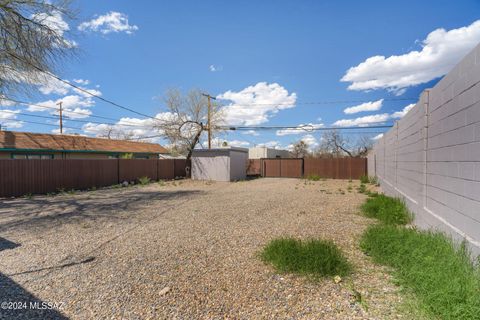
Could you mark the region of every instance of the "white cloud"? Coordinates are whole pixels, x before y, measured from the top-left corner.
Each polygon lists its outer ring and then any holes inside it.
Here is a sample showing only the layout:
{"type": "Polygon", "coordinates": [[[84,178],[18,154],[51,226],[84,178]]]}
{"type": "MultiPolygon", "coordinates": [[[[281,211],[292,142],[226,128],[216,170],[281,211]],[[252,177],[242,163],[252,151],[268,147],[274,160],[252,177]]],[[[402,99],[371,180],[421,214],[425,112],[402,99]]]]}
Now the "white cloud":
{"type": "Polygon", "coordinates": [[[37,84],[39,87],[40,92],[46,95],[52,94],[63,95],[67,94],[71,89],[72,87],[65,83],[52,77],[48,77],[47,76],[43,77],[39,77],[39,83],[37,84]]]}
{"type": "Polygon", "coordinates": [[[302,134],[315,129],[320,128],[324,126],[324,124],[320,123],[315,124],[313,123],[308,123],[306,124],[301,124],[294,128],[285,129],[277,130],[276,133],[277,136],[293,135],[298,134],[302,134]]]}
{"type": "Polygon", "coordinates": [[[259,133],[257,131],[253,130],[248,130],[241,133],[245,135],[259,136],[259,133]]]}
{"type": "Polygon", "coordinates": [[[16,119],[16,114],[20,112],[20,110],[13,110],[4,109],[0,110],[0,120],[16,119]]]}
{"type": "Polygon", "coordinates": [[[367,116],[350,119],[344,119],[338,120],[331,125],[335,126],[342,127],[352,126],[367,127],[371,125],[379,125],[389,120],[402,118],[407,112],[413,108],[416,104],[413,103],[406,106],[400,111],[395,112],[391,114],[386,113],[367,116]]]}
{"type": "Polygon", "coordinates": [[[373,56],[356,66],[350,68],[342,78],[341,81],[346,82],[351,82],[348,88],[350,90],[360,90],[387,89],[395,92],[399,94],[403,93],[405,88],[428,82],[434,79],[444,75],[470,51],[477,45],[480,40],[480,19],[468,26],[447,31],[442,28],[437,29],[428,34],[427,38],[421,41],[421,50],[416,50],[400,55],[393,55],[387,58],[381,55],[373,56]]]}
{"type": "Polygon", "coordinates": [[[216,72],[224,70],[223,69],[223,67],[221,66],[217,66],[212,64],[212,65],[209,66],[209,70],[212,72],[216,72]]]}
{"type": "Polygon", "coordinates": [[[218,99],[233,101],[232,103],[224,107],[225,116],[227,124],[240,125],[257,125],[267,122],[270,118],[281,110],[295,107],[296,97],[296,93],[289,93],[285,88],[276,83],[269,84],[265,82],[260,82],[253,86],[250,86],[238,92],[228,91],[217,96],[218,99]]]}
{"type": "MultiPolygon", "coordinates": [[[[109,133],[111,134],[111,138],[115,139],[118,138],[122,139],[127,137],[133,139],[138,139],[147,136],[159,135],[161,132],[157,129],[155,129],[156,120],[150,118],[144,119],[124,117],[114,124],[108,124],[86,123],[82,128],[85,133],[99,137],[104,137],[109,133]]],[[[164,113],[159,113],[154,117],[160,120],[167,120],[172,118],[173,114],[168,112],[162,112],[164,113]]],[[[159,138],[146,139],[146,140],[153,141],[159,141],[159,138]]]]}
{"type": "Polygon", "coordinates": [[[413,103],[411,104],[410,104],[405,107],[400,111],[395,112],[390,116],[393,118],[401,118],[406,115],[406,113],[412,109],[412,108],[417,104],[413,103]]]}
{"type": "Polygon", "coordinates": [[[379,134],[372,138],[372,140],[378,140],[382,138],[384,134],[382,133],[379,134]]]}
{"type": "Polygon", "coordinates": [[[77,43],[75,41],[66,39],[64,38],[65,32],[70,30],[68,23],[64,20],[61,12],[57,11],[54,11],[49,14],[46,13],[42,13],[31,15],[31,19],[37,23],[45,26],[51,30],[56,33],[57,36],[63,38],[57,45],[67,46],[72,48],[77,46],[77,43]]]}
{"type": "Polygon", "coordinates": [[[23,126],[23,122],[14,119],[17,119],[17,114],[21,111],[19,110],[2,109],[1,111],[0,109],[0,124],[3,129],[7,128],[19,128],[23,126]]]}
{"type": "Polygon", "coordinates": [[[373,111],[377,111],[381,109],[383,103],[383,99],[380,99],[380,100],[363,103],[359,105],[346,108],[344,111],[345,114],[352,114],[362,112],[373,111]]]}
{"type": "Polygon", "coordinates": [[[92,107],[95,103],[91,97],[84,97],[77,95],[69,95],[62,98],[55,100],[49,100],[37,103],[34,105],[29,105],[27,110],[31,112],[48,112],[51,114],[58,114],[59,106],[59,102],[62,102],[62,107],[63,115],[70,118],[75,119],[85,118],[91,115],[92,113],[88,108],[92,107]]]}
{"type": "Polygon", "coordinates": [[[275,140],[276,141],[270,141],[262,143],[257,144],[256,146],[260,147],[264,147],[276,149],[282,149],[281,144],[280,142],[275,140]]]}
{"type": "Polygon", "coordinates": [[[89,80],[81,79],[73,79],[74,82],[81,85],[86,85],[90,84],[90,81],[89,80]]]}
{"type": "Polygon", "coordinates": [[[345,119],[339,120],[333,123],[334,126],[342,127],[357,126],[362,126],[360,127],[368,126],[372,124],[378,124],[383,123],[390,119],[390,115],[387,113],[383,113],[385,114],[379,114],[361,117],[353,119],[345,119]]]}
{"type": "Polygon", "coordinates": [[[311,134],[307,134],[302,137],[301,140],[302,141],[306,143],[310,151],[316,148],[319,144],[317,139],[312,135],[311,134]]]}
{"type": "Polygon", "coordinates": [[[12,101],[3,99],[1,98],[6,98],[6,96],[2,95],[0,95],[0,107],[9,107],[15,105],[16,103],[12,101]]]}
{"type": "Polygon", "coordinates": [[[99,32],[103,34],[123,32],[131,34],[139,29],[137,25],[130,25],[128,19],[128,15],[118,12],[112,11],[106,14],[98,16],[92,20],[81,23],[77,28],[81,31],[90,31],[99,32]]]}
{"type": "Polygon", "coordinates": [[[23,127],[24,122],[20,121],[7,121],[3,122],[3,121],[0,123],[2,127],[2,130],[7,130],[13,128],[19,128],[23,127]]]}

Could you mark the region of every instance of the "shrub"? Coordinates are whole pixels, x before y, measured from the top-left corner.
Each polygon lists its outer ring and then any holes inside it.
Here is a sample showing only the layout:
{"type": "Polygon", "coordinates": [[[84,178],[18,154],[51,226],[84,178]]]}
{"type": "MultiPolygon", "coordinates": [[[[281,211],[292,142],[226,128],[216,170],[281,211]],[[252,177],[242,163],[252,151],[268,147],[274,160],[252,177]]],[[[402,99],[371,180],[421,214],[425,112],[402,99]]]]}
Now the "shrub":
{"type": "Polygon", "coordinates": [[[150,183],[151,179],[149,177],[145,176],[144,177],[140,177],[138,180],[138,182],[142,185],[146,185],[150,183]]]}
{"type": "Polygon", "coordinates": [[[369,177],[367,175],[363,175],[360,177],[360,181],[362,184],[366,184],[370,182],[369,177]]]}
{"type": "MultiPolygon", "coordinates": [[[[360,207],[365,216],[378,219],[382,222],[386,224],[400,225],[404,225],[411,222],[413,217],[404,204],[399,198],[393,198],[380,194],[374,196],[366,200],[366,202],[360,207]]],[[[369,195],[373,195],[372,193],[369,195]]]]}
{"type": "Polygon", "coordinates": [[[357,189],[359,193],[363,193],[367,192],[366,185],[362,183],[358,188],[359,189],[357,189]]]}
{"type": "Polygon", "coordinates": [[[451,239],[440,233],[420,231],[389,225],[374,225],[369,227],[362,237],[361,248],[372,257],[375,262],[392,267],[395,278],[398,283],[414,294],[420,308],[436,319],[480,319],[480,276],[479,267],[472,264],[470,254],[463,243],[459,248],[455,246],[451,239]]]}
{"type": "Polygon", "coordinates": [[[375,176],[371,176],[369,177],[368,177],[370,184],[374,185],[378,185],[378,178],[375,176]]]}
{"type": "Polygon", "coordinates": [[[261,256],[264,261],[270,263],[280,272],[294,273],[311,276],[315,278],[327,276],[336,276],[334,275],[344,276],[350,273],[352,269],[351,265],[344,256],[340,249],[331,241],[321,240],[314,240],[302,241],[291,238],[282,238],[271,241],[262,251],[261,256]]]}
{"type": "Polygon", "coordinates": [[[123,153],[125,154],[121,154],[120,157],[122,159],[133,159],[133,153],[123,153]]]}
{"type": "Polygon", "coordinates": [[[307,176],[306,179],[312,181],[318,181],[323,180],[321,176],[315,174],[311,174],[307,176]]]}

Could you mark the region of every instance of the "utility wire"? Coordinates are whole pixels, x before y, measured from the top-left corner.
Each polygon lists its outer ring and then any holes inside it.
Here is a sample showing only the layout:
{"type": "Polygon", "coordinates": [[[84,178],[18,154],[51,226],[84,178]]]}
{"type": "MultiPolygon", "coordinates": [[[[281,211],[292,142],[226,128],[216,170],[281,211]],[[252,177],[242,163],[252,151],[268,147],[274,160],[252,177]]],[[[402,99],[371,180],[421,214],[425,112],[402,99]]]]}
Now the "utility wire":
{"type": "MultiPolygon", "coordinates": [[[[6,52],[11,56],[21,61],[30,65],[35,69],[52,77],[82,92],[107,103],[117,107],[144,117],[153,119],[158,120],[156,117],[137,111],[132,108],[121,105],[111,100],[102,97],[93,93],[88,90],[67,81],[54,74],[35,65],[30,62],[25,60],[10,52],[6,52]]],[[[267,103],[245,104],[231,103],[235,105],[246,106],[254,106],[258,105],[262,106],[293,105],[307,105],[330,104],[355,103],[370,102],[371,100],[332,100],[328,101],[301,102],[289,103],[267,103]]],[[[383,98],[384,101],[414,101],[418,100],[418,98],[383,98]]],[[[221,99],[224,100],[232,101],[228,99],[221,99]]]]}
{"type": "MultiPolygon", "coordinates": [[[[353,127],[326,127],[307,129],[300,128],[292,126],[283,126],[261,127],[242,127],[238,130],[266,130],[275,129],[275,130],[282,129],[298,129],[298,131],[303,130],[307,132],[317,131],[336,130],[350,130],[357,129],[361,130],[366,129],[384,129],[393,127],[393,125],[381,125],[383,126],[353,127]]],[[[357,132],[343,132],[346,134],[374,134],[385,133],[382,131],[361,131],[357,132]]],[[[159,134],[157,135],[145,136],[126,139],[124,140],[129,140],[146,139],[164,137],[164,135],[159,134]]],[[[230,130],[237,130],[235,127],[231,127],[225,128],[216,126],[217,129],[230,130]]]]}
{"type": "MultiPolygon", "coordinates": [[[[45,106],[31,103],[23,101],[10,98],[8,98],[0,96],[0,99],[10,101],[28,106],[32,106],[40,108],[49,109],[57,111],[59,110],[58,108],[49,106],[45,106]]],[[[117,119],[113,118],[91,114],[87,116],[95,118],[108,120],[113,121],[121,121],[120,119],[117,119]]],[[[86,114],[85,113],[68,110],[64,111],[66,112],[85,116],[86,114]]],[[[124,121],[122,119],[122,126],[124,123],[128,123],[132,125],[132,126],[136,126],[132,122],[124,121]]],[[[87,122],[91,122],[93,121],[89,121],[87,122]]],[[[6,111],[8,110],[3,110],[6,111]]],[[[102,124],[104,123],[99,123],[102,124]]]]}
{"type": "MultiPolygon", "coordinates": [[[[21,123],[25,123],[41,125],[54,127],[58,129],[58,125],[54,124],[47,123],[41,122],[30,121],[26,120],[12,119],[7,119],[7,120],[3,122],[8,123],[12,122],[21,123]]],[[[63,127],[67,129],[78,130],[82,130],[82,128],[74,127],[65,127],[65,126],[63,127]]]]}
{"type": "MultiPolygon", "coordinates": [[[[145,125],[141,125],[123,124],[104,122],[99,122],[87,120],[78,119],[70,118],[67,116],[63,116],[69,121],[87,123],[99,124],[124,126],[141,128],[146,127],[145,125]]],[[[31,114],[18,112],[15,112],[11,110],[1,110],[0,108],[0,112],[5,112],[17,115],[41,118],[58,120],[58,117],[52,116],[48,116],[31,114]]],[[[64,112],[70,112],[65,110],[64,110],[64,112]]]]}
{"type": "Polygon", "coordinates": [[[305,125],[307,126],[217,126],[218,129],[229,130],[235,131],[236,130],[275,130],[284,129],[284,130],[288,129],[310,131],[338,130],[362,129],[381,129],[390,128],[394,125],[381,125],[360,127],[358,126],[334,127],[316,127],[305,125]]]}
{"type": "MultiPolygon", "coordinates": [[[[284,105],[288,106],[301,105],[315,105],[336,104],[359,103],[371,102],[371,98],[370,100],[336,100],[314,101],[310,101],[301,102],[303,101],[292,103],[238,103],[232,102],[231,105],[244,106],[271,106],[284,105]]],[[[417,101],[419,98],[412,98],[406,97],[408,98],[383,98],[382,101],[417,101]]],[[[231,101],[233,101],[229,99],[221,99],[219,100],[231,101]]]]}
{"type": "Polygon", "coordinates": [[[63,79],[48,71],[43,69],[38,66],[27,61],[10,52],[5,52],[9,55],[17,59],[18,60],[28,64],[35,69],[52,77],[84,93],[114,106],[147,118],[158,120],[158,119],[154,117],[135,110],[131,108],[121,105],[115,102],[95,94],[81,87],[71,83],[68,81],[63,79]]]}

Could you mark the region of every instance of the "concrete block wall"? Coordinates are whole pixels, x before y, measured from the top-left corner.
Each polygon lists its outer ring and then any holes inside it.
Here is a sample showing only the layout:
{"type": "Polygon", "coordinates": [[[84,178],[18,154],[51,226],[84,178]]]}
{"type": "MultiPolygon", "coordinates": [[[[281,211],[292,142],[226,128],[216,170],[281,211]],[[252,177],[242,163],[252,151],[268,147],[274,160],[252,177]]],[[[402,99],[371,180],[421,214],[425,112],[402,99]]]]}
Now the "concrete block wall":
{"type": "Polygon", "coordinates": [[[480,44],[471,52],[433,88],[423,92],[418,103],[381,138],[377,142],[369,155],[369,175],[376,175],[379,179],[382,189],[387,194],[403,198],[408,206],[415,215],[415,223],[423,228],[435,228],[448,233],[458,240],[466,240],[475,254],[480,254],[480,44]]]}

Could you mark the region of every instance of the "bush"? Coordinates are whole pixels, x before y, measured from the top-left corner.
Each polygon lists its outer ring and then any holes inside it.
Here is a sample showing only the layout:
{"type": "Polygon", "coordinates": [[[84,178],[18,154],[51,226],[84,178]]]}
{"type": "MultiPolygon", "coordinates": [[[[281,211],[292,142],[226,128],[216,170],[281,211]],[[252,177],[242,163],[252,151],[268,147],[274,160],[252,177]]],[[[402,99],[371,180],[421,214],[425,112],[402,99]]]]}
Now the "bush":
{"type": "Polygon", "coordinates": [[[366,185],[362,183],[362,185],[361,183],[357,190],[359,193],[365,193],[367,192],[366,185]]]}
{"type": "Polygon", "coordinates": [[[423,232],[391,225],[374,225],[369,227],[362,237],[361,248],[372,257],[375,262],[392,267],[395,278],[398,283],[414,293],[420,307],[435,319],[480,319],[480,274],[478,266],[472,264],[470,255],[464,244],[457,249],[451,239],[440,233],[423,232]]]}
{"type": "Polygon", "coordinates": [[[311,174],[307,176],[306,179],[312,181],[316,181],[325,180],[325,179],[318,175],[314,174],[311,174]]]}
{"type": "Polygon", "coordinates": [[[363,175],[360,177],[360,181],[362,184],[366,184],[370,182],[369,177],[367,175],[363,175]]]}
{"type": "Polygon", "coordinates": [[[331,241],[321,240],[314,240],[302,241],[291,238],[282,238],[271,241],[262,251],[261,256],[264,261],[273,265],[279,272],[296,273],[316,277],[333,276],[337,275],[344,276],[350,273],[352,268],[340,249],[331,241]]]}
{"type": "Polygon", "coordinates": [[[367,199],[365,203],[360,207],[365,216],[378,219],[382,222],[386,224],[399,225],[404,225],[410,223],[412,220],[412,215],[401,200],[397,198],[393,198],[386,196],[382,194],[378,194],[373,197],[367,199]]]}
{"type": "Polygon", "coordinates": [[[374,185],[378,185],[378,178],[375,176],[371,176],[367,179],[369,179],[370,184],[374,185]]]}
{"type": "Polygon", "coordinates": [[[148,177],[145,176],[140,178],[139,177],[138,182],[142,185],[146,185],[150,183],[151,181],[152,180],[148,177]]]}

